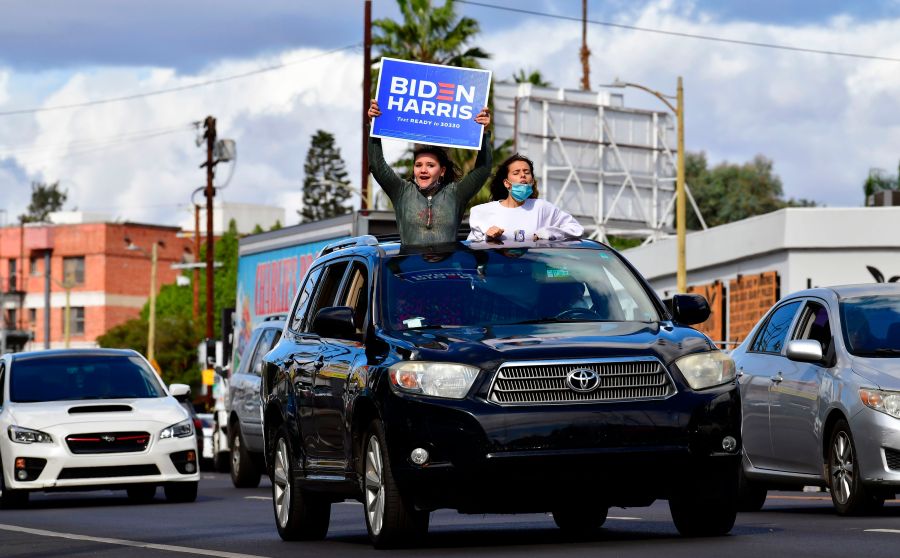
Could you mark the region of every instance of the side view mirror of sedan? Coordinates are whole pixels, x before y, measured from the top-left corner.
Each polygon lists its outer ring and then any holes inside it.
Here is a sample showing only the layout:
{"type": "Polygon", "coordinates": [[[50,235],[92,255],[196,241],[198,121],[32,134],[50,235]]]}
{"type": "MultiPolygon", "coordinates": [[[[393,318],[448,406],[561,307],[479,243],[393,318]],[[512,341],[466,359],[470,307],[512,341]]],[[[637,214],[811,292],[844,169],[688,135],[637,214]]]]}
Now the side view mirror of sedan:
{"type": "Polygon", "coordinates": [[[312,326],[312,331],[322,337],[340,339],[356,340],[360,337],[357,334],[354,319],[353,309],[345,306],[337,306],[323,308],[316,313],[312,326]]]}
{"type": "Polygon", "coordinates": [[[174,383],[169,386],[169,390],[172,396],[176,399],[180,401],[184,401],[190,396],[191,390],[190,386],[185,384],[174,383]]]}
{"type": "Polygon", "coordinates": [[[696,294],[675,294],[672,299],[672,312],[675,321],[685,325],[691,325],[701,323],[705,321],[709,318],[711,311],[708,302],[702,295],[696,294]]]}
{"type": "Polygon", "coordinates": [[[787,358],[794,361],[815,363],[823,361],[823,352],[821,343],[819,341],[808,339],[802,340],[790,340],[787,346],[786,353],[787,358]]]}

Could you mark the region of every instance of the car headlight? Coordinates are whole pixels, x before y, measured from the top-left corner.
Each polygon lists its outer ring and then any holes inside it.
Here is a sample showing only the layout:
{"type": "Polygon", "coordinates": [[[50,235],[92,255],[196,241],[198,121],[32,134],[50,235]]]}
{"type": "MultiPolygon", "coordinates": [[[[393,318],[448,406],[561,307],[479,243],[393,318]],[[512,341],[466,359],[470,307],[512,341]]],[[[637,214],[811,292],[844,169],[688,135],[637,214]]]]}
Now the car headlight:
{"type": "Polygon", "coordinates": [[[48,434],[41,431],[25,428],[14,425],[8,426],[8,433],[9,437],[13,442],[25,444],[38,443],[52,443],[52,437],[48,434]]]}
{"type": "Polygon", "coordinates": [[[474,367],[460,364],[417,361],[397,363],[390,368],[389,374],[391,383],[402,391],[446,398],[461,399],[465,397],[477,376],[480,369],[474,367]]]}
{"type": "Polygon", "coordinates": [[[889,415],[896,418],[900,418],[900,392],[894,392],[864,388],[859,389],[860,400],[866,405],[871,408],[889,415]]]}
{"type": "Polygon", "coordinates": [[[175,438],[181,438],[194,435],[194,429],[192,419],[187,419],[170,426],[164,429],[160,432],[160,439],[175,438]]]}
{"type": "Polygon", "coordinates": [[[723,384],[735,379],[735,365],[733,360],[727,355],[720,351],[709,352],[689,355],[676,360],[675,364],[682,373],[692,389],[699,390],[723,384]]]}

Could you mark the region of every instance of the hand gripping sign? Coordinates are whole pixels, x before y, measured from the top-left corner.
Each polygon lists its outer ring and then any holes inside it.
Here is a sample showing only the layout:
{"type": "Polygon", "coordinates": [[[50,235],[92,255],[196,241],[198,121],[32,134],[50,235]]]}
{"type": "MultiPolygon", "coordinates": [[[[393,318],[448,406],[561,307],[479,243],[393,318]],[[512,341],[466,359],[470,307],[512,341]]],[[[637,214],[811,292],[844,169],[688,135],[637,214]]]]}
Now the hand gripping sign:
{"type": "Polygon", "coordinates": [[[376,98],[382,114],[373,120],[370,135],[376,137],[400,139],[418,143],[479,150],[481,146],[483,126],[475,122],[474,118],[487,103],[491,76],[491,71],[446,66],[386,58],[382,59],[376,98]]]}

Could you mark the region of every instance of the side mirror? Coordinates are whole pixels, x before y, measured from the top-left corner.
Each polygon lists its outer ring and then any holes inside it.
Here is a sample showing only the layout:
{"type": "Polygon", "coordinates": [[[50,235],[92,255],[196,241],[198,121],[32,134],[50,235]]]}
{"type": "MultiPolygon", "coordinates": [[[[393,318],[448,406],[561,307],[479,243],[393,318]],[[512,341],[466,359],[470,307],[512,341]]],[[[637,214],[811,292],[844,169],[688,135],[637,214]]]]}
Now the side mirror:
{"type": "Polygon", "coordinates": [[[169,385],[169,390],[172,396],[176,399],[180,401],[185,401],[190,397],[191,389],[189,385],[177,383],[169,385]]]}
{"type": "Polygon", "coordinates": [[[711,312],[708,302],[702,295],[696,294],[675,294],[672,299],[672,312],[675,321],[682,324],[691,325],[701,323],[707,320],[710,316],[711,312]]]}
{"type": "Polygon", "coordinates": [[[316,313],[312,325],[312,331],[322,337],[331,338],[353,340],[358,340],[358,336],[354,322],[354,311],[349,307],[341,306],[323,308],[316,313]]]}
{"type": "Polygon", "coordinates": [[[786,353],[787,358],[794,361],[816,363],[822,362],[823,358],[823,351],[821,343],[815,340],[807,339],[803,340],[792,340],[788,342],[786,353]]]}

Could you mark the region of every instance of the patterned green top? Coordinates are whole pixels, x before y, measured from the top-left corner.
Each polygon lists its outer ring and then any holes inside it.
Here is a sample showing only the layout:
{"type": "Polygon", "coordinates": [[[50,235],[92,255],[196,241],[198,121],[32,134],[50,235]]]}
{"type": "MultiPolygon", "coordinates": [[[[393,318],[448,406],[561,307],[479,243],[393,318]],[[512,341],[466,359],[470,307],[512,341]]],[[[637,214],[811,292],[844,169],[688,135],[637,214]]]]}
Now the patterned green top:
{"type": "Polygon", "coordinates": [[[368,145],[369,169],[375,179],[392,201],[396,214],[401,243],[411,245],[432,245],[456,241],[458,229],[468,201],[478,192],[488,178],[492,167],[492,151],[490,145],[490,135],[487,131],[482,139],[482,147],[478,154],[473,170],[458,182],[446,184],[431,197],[423,195],[416,184],[398,176],[385,160],[380,138],[369,138],[368,145]]]}

